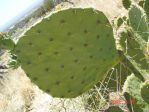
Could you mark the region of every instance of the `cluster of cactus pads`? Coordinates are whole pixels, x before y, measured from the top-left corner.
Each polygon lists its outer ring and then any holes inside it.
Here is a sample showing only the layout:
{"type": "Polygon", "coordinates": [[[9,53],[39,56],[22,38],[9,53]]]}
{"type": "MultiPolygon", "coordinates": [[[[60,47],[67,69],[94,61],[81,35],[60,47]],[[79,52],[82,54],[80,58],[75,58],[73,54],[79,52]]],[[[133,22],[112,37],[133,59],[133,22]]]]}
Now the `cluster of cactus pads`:
{"type": "MultiPolygon", "coordinates": [[[[145,110],[149,110],[149,68],[148,57],[147,44],[149,37],[149,27],[148,23],[149,15],[149,5],[148,0],[140,1],[138,4],[131,0],[122,0],[124,6],[128,11],[128,16],[124,17],[118,17],[113,24],[109,22],[107,18],[104,13],[95,9],[91,8],[70,8],[52,12],[47,16],[33,26],[29,28],[15,45],[12,42],[10,38],[5,35],[1,35],[0,40],[0,48],[10,50],[11,55],[12,53],[13,60],[16,59],[16,61],[11,62],[10,67],[15,67],[19,63],[22,68],[26,73],[29,78],[41,89],[46,92],[55,97],[66,98],[71,98],[76,97],[87,91],[104,78],[106,73],[111,70],[111,68],[115,67],[120,71],[119,65],[122,64],[124,65],[123,70],[122,86],[121,88],[126,100],[131,100],[131,98],[135,99],[135,104],[134,102],[131,106],[130,103],[127,104],[130,112],[144,112],[145,110]],[[117,30],[114,35],[113,30],[117,30]]],[[[119,112],[123,111],[120,107],[111,106],[105,112],[119,112]]],[[[110,88],[117,85],[113,82],[106,86],[110,88]]]]}

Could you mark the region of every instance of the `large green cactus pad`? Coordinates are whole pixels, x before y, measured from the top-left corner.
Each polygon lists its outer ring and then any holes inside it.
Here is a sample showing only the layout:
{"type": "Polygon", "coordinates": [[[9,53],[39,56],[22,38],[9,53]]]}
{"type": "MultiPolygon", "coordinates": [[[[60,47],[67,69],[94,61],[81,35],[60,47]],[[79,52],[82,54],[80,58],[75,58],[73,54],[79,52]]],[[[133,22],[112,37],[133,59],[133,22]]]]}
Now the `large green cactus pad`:
{"type": "Polygon", "coordinates": [[[75,97],[88,90],[101,79],[102,79],[106,71],[110,69],[114,65],[118,62],[117,57],[117,51],[116,51],[112,28],[108,20],[105,15],[101,12],[90,8],[84,9],[77,8],[75,9],[68,9],[64,10],[54,13],[50,16],[45,18],[39,23],[26,32],[24,36],[20,39],[13,52],[17,55],[22,67],[35,84],[37,84],[42,90],[46,91],[55,97],[75,97]]]}

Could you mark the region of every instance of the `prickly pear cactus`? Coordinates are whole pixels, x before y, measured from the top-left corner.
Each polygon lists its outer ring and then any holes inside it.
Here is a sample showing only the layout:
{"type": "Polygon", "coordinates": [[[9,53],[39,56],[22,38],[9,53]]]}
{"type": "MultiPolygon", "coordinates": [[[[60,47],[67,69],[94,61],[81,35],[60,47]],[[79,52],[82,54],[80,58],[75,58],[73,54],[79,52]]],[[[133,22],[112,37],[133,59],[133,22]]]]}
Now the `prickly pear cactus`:
{"type": "MultiPolygon", "coordinates": [[[[140,44],[135,40],[135,36],[133,32],[130,32],[132,31],[128,29],[130,28],[120,28],[118,32],[119,37],[120,39],[120,43],[122,47],[124,52],[131,57],[132,57],[133,60],[138,64],[139,64],[139,66],[143,69],[147,69],[145,70],[149,69],[149,67],[147,61],[146,61],[144,53],[140,47],[140,44]]],[[[123,25],[122,27],[124,27],[123,25]]]]}
{"type": "Polygon", "coordinates": [[[147,17],[143,9],[137,5],[135,4],[133,4],[129,10],[129,17],[130,25],[133,29],[135,32],[135,33],[139,34],[142,38],[143,40],[147,41],[148,39],[149,33],[148,35],[149,29],[147,22],[147,17]]]}
{"type": "Polygon", "coordinates": [[[147,48],[146,47],[149,35],[149,29],[148,20],[146,15],[147,11],[146,12],[145,14],[145,10],[144,12],[143,8],[139,7],[139,6],[135,4],[133,5],[132,5],[129,11],[129,15],[130,25],[134,31],[133,31],[136,37],[137,38],[134,38],[138,43],[140,47],[140,48],[144,53],[144,54],[146,57],[147,62],[149,61],[147,48]]]}
{"type": "MultiPolygon", "coordinates": [[[[147,18],[142,8],[140,7],[136,4],[132,4],[129,9],[128,12],[129,16],[128,17],[129,22],[128,23],[123,25],[122,27],[118,29],[118,36],[120,39],[120,43],[123,48],[123,50],[127,56],[128,55],[137,65],[137,66],[141,68],[142,70],[147,71],[149,70],[149,66],[148,65],[146,56],[147,56],[146,44],[148,39],[149,34],[148,33],[149,30],[147,22],[147,18]]],[[[136,72],[135,75],[137,75],[136,72]]],[[[127,65],[127,62],[126,63],[127,65]]]]}
{"type": "Polygon", "coordinates": [[[123,92],[125,97],[127,101],[128,109],[129,107],[130,112],[144,112],[148,110],[149,110],[149,105],[146,103],[144,101],[141,95],[141,86],[143,82],[139,79],[133,74],[129,76],[128,76],[123,88],[123,92]]]}
{"type": "Polygon", "coordinates": [[[109,107],[106,111],[105,109],[105,112],[124,112],[120,107],[114,106],[109,107]]]}
{"type": "Polygon", "coordinates": [[[52,15],[45,18],[40,22],[27,31],[17,44],[13,52],[18,56],[18,60],[21,64],[21,66],[25,71],[27,75],[31,78],[33,82],[39,86],[43,90],[49,93],[55,97],[75,97],[86,91],[103,78],[105,73],[113,66],[118,62],[117,51],[116,51],[112,28],[107,18],[102,12],[89,8],[85,9],[77,8],[75,9],[68,9],[57,12],[52,14],[52,15]]]}
{"type": "Polygon", "coordinates": [[[145,82],[142,84],[141,91],[141,95],[143,99],[143,100],[149,104],[149,82],[145,82]]]}
{"type": "MultiPolygon", "coordinates": [[[[129,15],[128,20],[129,18],[129,24],[124,27],[120,34],[121,34],[121,45],[126,47],[123,47],[126,54],[130,56],[131,60],[133,60],[137,65],[140,69],[143,69],[140,71],[148,71],[149,69],[147,56],[147,52],[146,47],[149,34],[148,33],[149,29],[147,21],[147,19],[146,15],[144,11],[141,7],[136,4],[132,4],[129,10],[128,11],[129,15]]],[[[146,74],[141,74],[145,77],[149,77],[147,76],[145,76],[147,74],[145,73],[146,74]]],[[[136,73],[135,74],[136,76],[136,73]]]]}

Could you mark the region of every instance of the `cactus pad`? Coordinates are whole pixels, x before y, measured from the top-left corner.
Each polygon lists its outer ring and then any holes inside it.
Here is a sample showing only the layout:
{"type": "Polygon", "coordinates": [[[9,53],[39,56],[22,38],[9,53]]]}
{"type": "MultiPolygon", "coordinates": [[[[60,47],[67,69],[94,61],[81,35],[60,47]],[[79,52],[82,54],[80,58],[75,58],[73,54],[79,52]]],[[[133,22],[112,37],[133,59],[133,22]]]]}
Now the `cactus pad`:
{"type": "Polygon", "coordinates": [[[148,35],[149,37],[148,31],[149,33],[149,28],[147,22],[147,15],[146,17],[145,13],[142,8],[137,5],[132,5],[129,11],[129,18],[130,24],[134,31],[141,36],[142,36],[142,37],[146,42],[148,39],[148,35]]]}
{"type": "Polygon", "coordinates": [[[118,62],[117,57],[117,53],[113,36],[113,31],[111,26],[108,20],[102,12],[89,8],[84,9],[76,8],[74,9],[68,9],[57,12],[45,18],[39,23],[34,26],[29,30],[25,34],[19,41],[15,47],[14,52],[18,57],[18,61],[20,62],[22,67],[35,84],[36,84],[43,90],[49,93],[55,97],[75,97],[81,94],[89,89],[100,80],[101,80],[106,72],[107,71],[118,62]]]}
{"type": "Polygon", "coordinates": [[[141,95],[144,101],[148,103],[149,105],[149,82],[144,82],[141,88],[141,95]]]}
{"type": "Polygon", "coordinates": [[[119,34],[120,39],[120,43],[123,48],[123,51],[128,55],[131,57],[134,57],[132,58],[138,65],[139,63],[139,66],[143,69],[144,69],[148,70],[149,68],[148,64],[145,58],[143,57],[145,57],[144,53],[140,47],[140,45],[135,39],[135,35],[128,29],[120,29],[119,34]]]}
{"type": "Polygon", "coordinates": [[[144,112],[148,110],[149,110],[149,105],[145,102],[144,101],[142,98],[141,93],[141,89],[142,81],[133,74],[129,75],[131,76],[128,76],[123,88],[123,92],[125,97],[128,102],[127,105],[130,111],[131,112],[144,112]]]}

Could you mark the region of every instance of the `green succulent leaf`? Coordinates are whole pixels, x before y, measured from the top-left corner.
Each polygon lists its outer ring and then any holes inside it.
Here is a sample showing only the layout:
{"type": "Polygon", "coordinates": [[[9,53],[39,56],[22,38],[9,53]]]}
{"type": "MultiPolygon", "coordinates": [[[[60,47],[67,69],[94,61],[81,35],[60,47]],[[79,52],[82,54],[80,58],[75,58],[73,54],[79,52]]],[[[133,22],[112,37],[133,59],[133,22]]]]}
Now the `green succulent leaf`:
{"type": "Polygon", "coordinates": [[[148,110],[149,110],[149,105],[145,102],[144,101],[141,95],[141,87],[143,82],[133,74],[129,75],[131,76],[128,76],[123,88],[123,92],[126,99],[128,103],[127,102],[128,109],[129,107],[130,112],[144,112],[148,110]]]}
{"type": "Polygon", "coordinates": [[[139,34],[142,38],[144,40],[147,42],[149,34],[148,31],[149,33],[149,29],[147,21],[147,17],[143,9],[137,5],[135,4],[130,6],[132,7],[129,9],[129,19],[130,25],[134,31],[135,33],[139,34]]]}
{"type": "Polygon", "coordinates": [[[21,66],[32,80],[37,85],[43,90],[52,95],[56,97],[75,97],[90,89],[95,84],[104,77],[104,74],[112,67],[119,62],[117,51],[115,45],[115,41],[113,35],[113,29],[105,15],[101,12],[97,10],[90,8],[83,9],[79,8],[75,8],[73,9],[68,9],[53,13],[50,17],[45,18],[39,23],[26,32],[24,36],[20,39],[14,50],[14,52],[17,56],[21,64],[21,66]]]}

